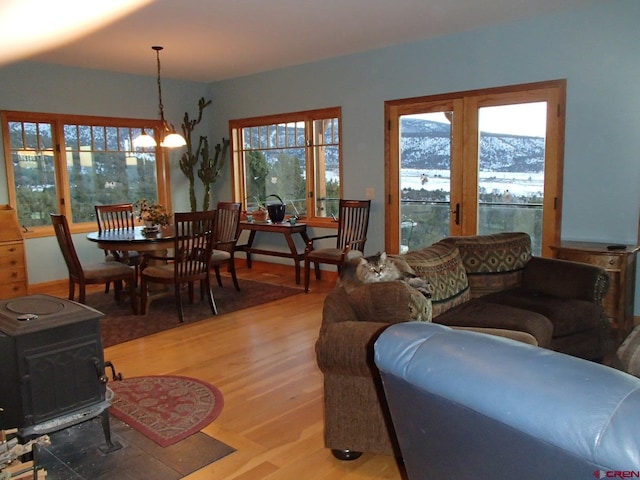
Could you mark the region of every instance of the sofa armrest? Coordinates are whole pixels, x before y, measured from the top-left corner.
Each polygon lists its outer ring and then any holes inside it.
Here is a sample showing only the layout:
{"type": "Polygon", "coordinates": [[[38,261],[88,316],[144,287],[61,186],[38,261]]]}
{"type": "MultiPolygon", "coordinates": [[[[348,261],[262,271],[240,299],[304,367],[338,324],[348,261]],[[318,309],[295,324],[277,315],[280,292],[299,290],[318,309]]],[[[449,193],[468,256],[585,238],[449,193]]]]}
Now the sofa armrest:
{"type": "Polygon", "coordinates": [[[377,322],[348,321],[346,322],[324,324],[321,328],[319,337],[315,345],[317,363],[321,371],[325,374],[329,373],[342,375],[370,377],[376,369],[373,357],[373,344],[382,332],[390,324],[377,322]]]}
{"type": "Polygon", "coordinates": [[[610,280],[606,271],[598,266],[563,260],[538,257],[532,257],[525,267],[523,272],[522,285],[526,290],[540,294],[549,295],[554,297],[580,299],[593,302],[600,305],[608,289],[610,280]]]}

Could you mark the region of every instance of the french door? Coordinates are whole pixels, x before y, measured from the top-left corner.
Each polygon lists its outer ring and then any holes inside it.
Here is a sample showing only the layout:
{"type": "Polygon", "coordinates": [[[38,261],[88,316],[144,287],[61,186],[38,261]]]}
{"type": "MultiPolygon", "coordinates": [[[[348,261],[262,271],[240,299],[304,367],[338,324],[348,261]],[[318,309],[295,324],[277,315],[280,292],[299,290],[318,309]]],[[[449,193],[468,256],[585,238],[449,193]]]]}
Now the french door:
{"type": "Polygon", "coordinates": [[[509,231],[525,231],[532,237],[534,255],[551,255],[549,246],[559,241],[560,235],[564,106],[566,83],[562,80],[385,102],[387,159],[386,166],[386,250],[390,252],[405,252],[427,246],[447,236],[487,234],[509,231]]]}

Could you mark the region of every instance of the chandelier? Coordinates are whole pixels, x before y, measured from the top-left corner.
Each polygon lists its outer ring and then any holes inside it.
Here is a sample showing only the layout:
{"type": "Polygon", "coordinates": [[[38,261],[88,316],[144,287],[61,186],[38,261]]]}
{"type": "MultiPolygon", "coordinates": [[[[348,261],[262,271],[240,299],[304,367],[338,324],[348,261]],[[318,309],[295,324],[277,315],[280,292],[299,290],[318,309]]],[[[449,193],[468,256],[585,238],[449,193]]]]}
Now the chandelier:
{"type": "MultiPolygon", "coordinates": [[[[173,125],[167,122],[164,117],[164,112],[162,99],[161,80],[161,75],[160,52],[164,48],[161,46],[152,46],[151,48],[156,51],[157,63],[157,78],[160,119],[161,121],[162,139],[159,146],[170,148],[180,147],[186,145],[185,139],[175,131],[173,125]]],[[[148,148],[157,146],[156,140],[143,129],[142,134],[133,140],[133,147],[143,147],[148,148]]]]}

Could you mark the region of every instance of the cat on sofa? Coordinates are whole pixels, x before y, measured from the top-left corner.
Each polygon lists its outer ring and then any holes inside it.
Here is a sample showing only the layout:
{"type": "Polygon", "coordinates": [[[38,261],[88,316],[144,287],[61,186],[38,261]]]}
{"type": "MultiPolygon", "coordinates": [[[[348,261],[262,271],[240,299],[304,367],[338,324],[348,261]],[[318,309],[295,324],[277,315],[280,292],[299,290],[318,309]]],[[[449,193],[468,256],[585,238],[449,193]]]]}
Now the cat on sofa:
{"type": "Polygon", "coordinates": [[[389,256],[384,252],[379,252],[374,255],[352,259],[345,264],[341,270],[338,286],[342,286],[348,293],[361,284],[379,282],[402,281],[421,292],[427,298],[431,297],[430,287],[428,282],[416,275],[406,261],[397,256],[389,256]]]}

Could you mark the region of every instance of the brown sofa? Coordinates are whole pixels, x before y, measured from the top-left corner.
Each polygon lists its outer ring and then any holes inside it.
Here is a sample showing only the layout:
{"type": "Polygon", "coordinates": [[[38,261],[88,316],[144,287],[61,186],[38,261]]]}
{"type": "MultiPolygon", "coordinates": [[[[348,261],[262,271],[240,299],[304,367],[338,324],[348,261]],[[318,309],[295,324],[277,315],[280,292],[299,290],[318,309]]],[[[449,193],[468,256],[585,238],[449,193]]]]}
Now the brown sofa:
{"type": "Polygon", "coordinates": [[[601,303],[610,281],[604,269],[590,265],[531,256],[530,236],[523,233],[506,233],[496,235],[448,238],[429,247],[402,255],[415,272],[430,283],[432,294],[430,301],[403,282],[374,283],[360,286],[348,294],[338,286],[325,298],[322,324],[316,346],[317,362],[324,375],[325,407],[325,444],[339,459],[357,458],[360,452],[399,454],[373,359],[373,344],[381,332],[390,324],[414,320],[431,321],[459,328],[469,328],[512,338],[591,360],[601,360],[608,335],[608,323],[603,314],[601,303]]]}

